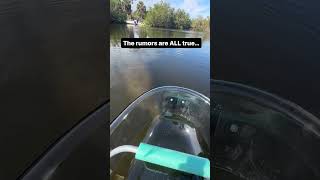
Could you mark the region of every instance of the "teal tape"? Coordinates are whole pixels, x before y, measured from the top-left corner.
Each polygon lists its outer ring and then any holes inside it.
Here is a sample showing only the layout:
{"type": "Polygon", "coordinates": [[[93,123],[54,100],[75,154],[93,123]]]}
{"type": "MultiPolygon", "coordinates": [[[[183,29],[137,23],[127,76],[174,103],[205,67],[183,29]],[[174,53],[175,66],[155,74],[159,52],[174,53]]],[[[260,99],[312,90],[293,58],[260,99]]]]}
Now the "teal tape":
{"type": "Polygon", "coordinates": [[[169,168],[177,170],[196,175],[201,176],[206,178],[210,178],[210,162],[208,159],[184,153],[181,152],[155,146],[142,143],[141,143],[138,148],[137,152],[135,156],[136,159],[155,164],[169,168]]]}

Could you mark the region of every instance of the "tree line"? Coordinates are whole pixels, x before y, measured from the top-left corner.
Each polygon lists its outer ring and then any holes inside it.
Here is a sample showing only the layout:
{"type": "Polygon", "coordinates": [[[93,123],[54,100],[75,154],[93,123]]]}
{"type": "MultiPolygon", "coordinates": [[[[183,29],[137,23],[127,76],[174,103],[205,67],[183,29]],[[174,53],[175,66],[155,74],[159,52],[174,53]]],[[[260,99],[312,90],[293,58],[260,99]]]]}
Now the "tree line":
{"type": "Polygon", "coordinates": [[[191,29],[197,31],[210,31],[210,17],[199,17],[192,19],[190,18],[189,14],[182,9],[176,9],[172,8],[169,4],[162,1],[155,4],[147,11],[146,7],[142,1],[138,1],[136,9],[133,13],[131,10],[132,0],[111,0],[111,21],[114,23],[125,23],[126,20],[130,19],[134,19],[143,22],[144,26],[165,28],[184,29],[191,29]]]}

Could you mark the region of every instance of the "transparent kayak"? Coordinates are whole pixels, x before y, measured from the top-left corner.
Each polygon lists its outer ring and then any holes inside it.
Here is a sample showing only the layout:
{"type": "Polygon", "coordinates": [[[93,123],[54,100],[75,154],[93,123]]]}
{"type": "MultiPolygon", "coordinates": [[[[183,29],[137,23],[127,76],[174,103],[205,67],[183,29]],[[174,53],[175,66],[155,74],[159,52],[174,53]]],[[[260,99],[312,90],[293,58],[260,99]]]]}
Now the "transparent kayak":
{"type": "Polygon", "coordinates": [[[214,134],[211,138],[213,141],[213,158],[212,163],[214,164],[213,179],[234,180],[299,180],[303,179],[308,180],[320,180],[320,120],[299,106],[289,101],[272,94],[247,86],[241,84],[222,81],[212,81],[211,88],[211,115],[214,134]]]}
{"type": "MultiPolygon", "coordinates": [[[[150,90],[139,97],[124,110],[110,125],[110,149],[125,145],[133,145],[137,146],[141,143],[145,143],[165,148],[206,158],[210,158],[210,99],[207,97],[195,91],[181,87],[169,86],[165,86],[150,90]]],[[[135,159],[133,154],[128,153],[124,153],[110,159],[110,176],[112,180],[129,179],[135,180],[138,179],[144,180],[157,179],[205,179],[202,177],[198,176],[141,161],[135,159]]]]}

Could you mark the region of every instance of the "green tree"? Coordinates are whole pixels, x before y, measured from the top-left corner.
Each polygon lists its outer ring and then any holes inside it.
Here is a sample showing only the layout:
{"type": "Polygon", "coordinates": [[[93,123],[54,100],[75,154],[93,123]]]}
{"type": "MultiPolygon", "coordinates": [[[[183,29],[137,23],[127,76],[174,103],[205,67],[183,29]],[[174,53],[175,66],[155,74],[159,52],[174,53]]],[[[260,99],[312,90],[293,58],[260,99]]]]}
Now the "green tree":
{"type": "Polygon", "coordinates": [[[131,13],[131,5],[132,1],[130,0],[120,0],[122,5],[123,11],[128,15],[132,14],[131,13]]]}
{"type": "Polygon", "coordinates": [[[145,24],[146,24],[153,27],[174,28],[174,8],[171,8],[168,3],[161,1],[161,2],[154,5],[148,12],[145,19],[145,24]]]}
{"type": "Polygon", "coordinates": [[[204,18],[200,16],[198,17],[197,18],[192,20],[192,29],[198,31],[210,31],[210,17],[204,18]]]}
{"type": "Polygon", "coordinates": [[[183,10],[182,9],[178,9],[175,13],[174,18],[174,23],[176,28],[179,29],[189,29],[191,27],[191,23],[192,23],[188,13],[187,13],[183,10]]]}
{"type": "Polygon", "coordinates": [[[111,0],[110,3],[110,9],[111,21],[114,22],[121,23],[125,22],[129,14],[130,16],[131,12],[131,0],[111,0]]]}
{"type": "Polygon", "coordinates": [[[135,13],[135,18],[140,19],[144,19],[146,14],[146,7],[142,1],[139,1],[137,5],[137,7],[135,13]]]}
{"type": "Polygon", "coordinates": [[[119,0],[111,0],[110,3],[110,10],[111,22],[123,23],[127,19],[127,15],[123,10],[121,5],[121,1],[119,0]]]}

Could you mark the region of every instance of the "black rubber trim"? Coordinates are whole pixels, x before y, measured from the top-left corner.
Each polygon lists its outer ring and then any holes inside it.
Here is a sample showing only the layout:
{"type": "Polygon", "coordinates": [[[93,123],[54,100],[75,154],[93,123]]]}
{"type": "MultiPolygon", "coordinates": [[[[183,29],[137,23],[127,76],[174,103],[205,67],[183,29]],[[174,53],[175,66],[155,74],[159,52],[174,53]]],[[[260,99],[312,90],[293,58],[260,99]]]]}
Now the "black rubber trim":
{"type": "Polygon", "coordinates": [[[78,145],[82,142],[96,129],[103,126],[108,126],[108,121],[110,110],[110,105],[109,101],[96,108],[93,112],[89,113],[86,117],[73,127],[62,136],[45,152],[21,175],[17,178],[23,180],[30,180],[47,179],[55,170],[72,152],[78,145]]]}

